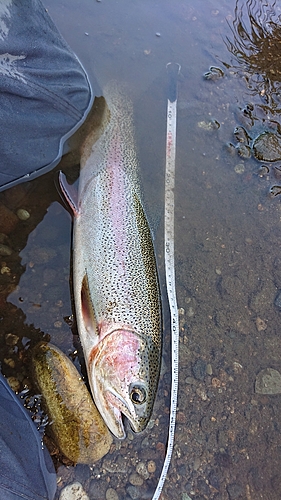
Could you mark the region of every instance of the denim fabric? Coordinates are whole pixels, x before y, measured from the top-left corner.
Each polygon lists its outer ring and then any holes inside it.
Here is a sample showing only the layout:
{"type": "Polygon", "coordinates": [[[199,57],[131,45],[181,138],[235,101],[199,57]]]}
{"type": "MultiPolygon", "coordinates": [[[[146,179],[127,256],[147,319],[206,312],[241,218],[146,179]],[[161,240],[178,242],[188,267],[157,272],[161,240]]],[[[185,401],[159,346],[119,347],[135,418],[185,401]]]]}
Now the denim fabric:
{"type": "Polygon", "coordinates": [[[0,180],[0,191],[23,180],[29,180],[53,168],[60,160],[65,142],[84,121],[92,105],[93,98],[90,84],[86,72],[77,58],[62,37],[39,0],[1,0],[0,5],[0,180]]]}
{"type": "Polygon", "coordinates": [[[41,436],[32,421],[30,416],[22,405],[13,391],[11,390],[1,373],[0,376],[0,500],[40,500],[44,499],[53,500],[56,489],[56,476],[52,461],[46,449],[42,447],[42,443],[41,436]]]}

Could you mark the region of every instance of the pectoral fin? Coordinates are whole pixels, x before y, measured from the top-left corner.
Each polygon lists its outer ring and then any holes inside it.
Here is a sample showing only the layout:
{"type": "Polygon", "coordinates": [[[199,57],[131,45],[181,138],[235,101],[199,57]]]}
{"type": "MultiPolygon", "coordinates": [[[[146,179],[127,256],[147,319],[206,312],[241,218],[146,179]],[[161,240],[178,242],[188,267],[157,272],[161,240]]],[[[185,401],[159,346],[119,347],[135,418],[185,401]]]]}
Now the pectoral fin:
{"type": "Polygon", "coordinates": [[[84,323],[86,329],[90,335],[98,335],[98,331],[96,318],[93,305],[91,298],[89,287],[87,274],[85,274],[82,281],[81,292],[81,301],[82,315],[84,323]]]}
{"type": "Polygon", "coordinates": [[[59,173],[59,181],[60,193],[63,199],[63,200],[71,210],[72,214],[76,217],[79,213],[78,206],[78,195],[77,190],[73,186],[68,183],[66,177],[61,170],[59,173]]]}

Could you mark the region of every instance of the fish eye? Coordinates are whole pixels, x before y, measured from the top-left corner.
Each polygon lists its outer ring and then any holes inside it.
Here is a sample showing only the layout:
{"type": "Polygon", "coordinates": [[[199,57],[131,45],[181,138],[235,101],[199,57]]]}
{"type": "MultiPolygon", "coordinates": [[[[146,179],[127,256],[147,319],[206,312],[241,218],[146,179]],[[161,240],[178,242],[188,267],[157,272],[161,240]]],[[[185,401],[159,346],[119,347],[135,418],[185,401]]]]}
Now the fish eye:
{"type": "Polygon", "coordinates": [[[146,392],[144,388],[139,386],[134,386],[131,388],[130,397],[132,402],[137,405],[142,404],[146,401],[146,392]]]}

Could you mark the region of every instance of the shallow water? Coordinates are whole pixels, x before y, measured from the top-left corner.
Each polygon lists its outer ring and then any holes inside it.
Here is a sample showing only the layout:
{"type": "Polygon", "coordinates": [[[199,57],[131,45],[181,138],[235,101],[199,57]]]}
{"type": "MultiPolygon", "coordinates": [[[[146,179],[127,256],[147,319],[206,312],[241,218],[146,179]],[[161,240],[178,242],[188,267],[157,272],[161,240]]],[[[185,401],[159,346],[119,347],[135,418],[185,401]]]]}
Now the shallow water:
{"type": "MultiPolygon", "coordinates": [[[[235,126],[244,127],[252,140],[266,130],[279,138],[280,108],[278,77],[280,67],[278,17],[281,12],[281,4],[275,3],[275,15],[268,7],[261,11],[254,2],[216,1],[172,1],[85,0],[81,2],[48,0],[45,4],[57,25],[86,68],[96,90],[112,78],[126,83],[135,109],[135,122],[143,191],[147,210],[155,235],[161,283],[164,291],[163,264],[163,214],[166,111],[166,64],[171,61],[181,64],[178,104],[175,225],[176,272],[178,305],[180,309],[180,367],[178,411],[174,453],[162,499],[176,500],[279,499],[281,494],[281,459],[280,394],[258,394],[255,389],[256,376],[265,368],[280,370],[281,346],[280,326],[281,300],[277,298],[281,287],[281,219],[279,162],[272,163],[239,156],[237,147],[225,147],[230,142],[235,146],[239,145],[234,135],[235,126]],[[224,72],[211,70],[212,76],[203,77],[212,65],[224,72]]],[[[3,361],[3,370],[6,376],[16,375],[21,391],[26,383],[31,384],[25,347],[45,337],[74,357],[76,366],[80,367],[81,353],[74,325],[71,331],[71,218],[59,201],[51,174],[1,195],[1,201],[13,211],[23,207],[30,212],[31,218],[18,224],[5,243],[15,251],[11,256],[1,257],[0,301],[2,360],[12,358],[16,367],[3,361]],[[5,340],[8,333],[17,334],[20,356],[13,355],[5,340]]],[[[153,416],[148,429],[141,436],[130,433],[125,441],[115,441],[111,453],[93,467],[81,466],[73,467],[58,461],[58,495],[61,488],[76,479],[82,483],[90,499],[104,499],[108,488],[114,489],[121,500],[151,498],[161,470],[167,436],[170,376],[168,313],[164,298],[165,325],[163,354],[165,370],[161,379],[153,416]],[[141,461],[147,467],[149,459],[156,463],[156,471],[132,477],[141,461]]]]}

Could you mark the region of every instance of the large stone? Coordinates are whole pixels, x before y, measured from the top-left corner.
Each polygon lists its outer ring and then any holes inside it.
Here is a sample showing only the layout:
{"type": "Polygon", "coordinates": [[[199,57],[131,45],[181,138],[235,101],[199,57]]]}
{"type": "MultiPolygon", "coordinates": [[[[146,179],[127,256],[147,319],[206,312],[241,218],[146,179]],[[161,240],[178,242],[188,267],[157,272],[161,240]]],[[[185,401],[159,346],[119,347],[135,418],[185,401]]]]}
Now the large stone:
{"type": "Polygon", "coordinates": [[[42,342],[34,348],[32,356],[32,367],[35,380],[43,396],[50,423],[50,429],[57,444],[63,454],[69,459],[75,463],[91,464],[102,458],[108,452],[112,442],[112,438],[95,405],[79,373],[68,357],[52,344],[42,342]]]}

